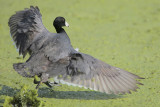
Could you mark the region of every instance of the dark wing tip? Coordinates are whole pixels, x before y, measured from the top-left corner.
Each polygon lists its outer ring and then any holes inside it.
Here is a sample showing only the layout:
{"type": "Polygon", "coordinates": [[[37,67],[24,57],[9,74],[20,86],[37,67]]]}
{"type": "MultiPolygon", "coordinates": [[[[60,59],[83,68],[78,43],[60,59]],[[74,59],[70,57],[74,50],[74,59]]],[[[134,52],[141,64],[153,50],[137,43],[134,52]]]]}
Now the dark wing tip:
{"type": "Polygon", "coordinates": [[[38,15],[41,17],[43,15],[40,13],[40,9],[37,7],[39,6],[35,6],[35,7],[31,5],[30,8],[32,10],[38,15]]]}
{"type": "Polygon", "coordinates": [[[35,10],[40,11],[39,7],[37,6],[35,6],[35,7],[31,5],[30,8],[31,9],[35,10]]]}
{"type": "Polygon", "coordinates": [[[37,6],[34,7],[39,11],[40,11],[39,7],[37,6]]]}
{"type": "Polygon", "coordinates": [[[31,4],[30,9],[34,9],[34,5],[33,7],[31,4]]]}

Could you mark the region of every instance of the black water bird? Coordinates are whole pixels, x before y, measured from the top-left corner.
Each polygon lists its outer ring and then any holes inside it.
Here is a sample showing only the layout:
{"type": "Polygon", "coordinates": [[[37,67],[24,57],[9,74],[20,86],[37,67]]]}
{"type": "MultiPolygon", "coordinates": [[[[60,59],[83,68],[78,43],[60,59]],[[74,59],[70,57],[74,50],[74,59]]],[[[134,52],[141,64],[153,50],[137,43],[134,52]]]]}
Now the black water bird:
{"type": "Polygon", "coordinates": [[[14,69],[21,75],[25,77],[33,77],[37,74],[41,79],[39,82],[35,80],[34,83],[38,84],[37,88],[39,87],[40,83],[44,83],[50,87],[52,86],[51,82],[47,79],[54,77],[56,82],[60,82],[66,84],[84,87],[88,88],[109,94],[114,93],[114,94],[125,93],[130,93],[130,89],[134,91],[138,88],[136,84],[142,84],[135,79],[143,79],[136,75],[121,69],[109,65],[89,55],[82,53],[78,52],[74,50],[70,42],[68,35],[62,27],[65,26],[70,26],[63,17],[58,17],[54,20],[53,25],[58,33],[52,33],[47,30],[44,26],[42,22],[41,14],[38,7],[32,7],[17,12],[9,18],[9,24],[11,36],[15,42],[16,46],[19,50],[19,54],[22,54],[24,58],[28,52],[30,55],[29,59],[25,63],[21,63],[13,64],[14,69]]]}

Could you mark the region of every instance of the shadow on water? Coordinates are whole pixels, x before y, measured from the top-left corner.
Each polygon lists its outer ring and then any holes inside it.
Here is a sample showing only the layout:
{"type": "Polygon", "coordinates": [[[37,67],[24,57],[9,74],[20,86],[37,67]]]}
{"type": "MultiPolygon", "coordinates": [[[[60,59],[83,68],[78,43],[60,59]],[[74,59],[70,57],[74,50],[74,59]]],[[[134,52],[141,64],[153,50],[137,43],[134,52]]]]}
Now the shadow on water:
{"type": "Polygon", "coordinates": [[[4,99],[2,99],[1,98],[0,103],[4,103],[4,99]]]}
{"type": "Polygon", "coordinates": [[[3,107],[4,99],[1,99],[0,102],[0,107],[3,107]]]}
{"type": "MultiPolygon", "coordinates": [[[[0,91],[0,96],[3,95],[13,97],[19,90],[20,89],[15,89],[5,85],[1,85],[0,83],[0,87],[2,87],[0,91]]],[[[0,99],[0,107],[2,107],[3,104],[5,100],[4,99],[0,99]]]]}
{"type": "Polygon", "coordinates": [[[1,85],[1,83],[0,86],[2,86],[1,90],[0,91],[0,96],[3,95],[9,96],[12,97],[16,94],[15,93],[19,91],[19,89],[15,89],[11,87],[5,85],[1,85]]]}
{"type": "Polygon", "coordinates": [[[122,95],[108,94],[103,93],[95,91],[55,91],[51,89],[47,88],[40,88],[38,91],[39,98],[40,97],[50,98],[65,99],[79,99],[94,100],[102,100],[113,99],[120,98],[124,97],[122,95]]]}
{"type": "MultiPolygon", "coordinates": [[[[38,97],[50,98],[63,99],[78,99],[93,100],[104,100],[111,99],[122,98],[123,96],[121,95],[107,94],[99,92],[93,91],[55,91],[52,89],[45,87],[41,87],[43,88],[39,88],[38,93],[38,97]]],[[[2,87],[0,91],[0,96],[3,95],[13,97],[16,93],[20,91],[19,89],[15,89],[5,85],[1,85],[0,83],[1,88],[2,87]]],[[[0,100],[0,103],[4,103],[4,100],[0,100]]]]}

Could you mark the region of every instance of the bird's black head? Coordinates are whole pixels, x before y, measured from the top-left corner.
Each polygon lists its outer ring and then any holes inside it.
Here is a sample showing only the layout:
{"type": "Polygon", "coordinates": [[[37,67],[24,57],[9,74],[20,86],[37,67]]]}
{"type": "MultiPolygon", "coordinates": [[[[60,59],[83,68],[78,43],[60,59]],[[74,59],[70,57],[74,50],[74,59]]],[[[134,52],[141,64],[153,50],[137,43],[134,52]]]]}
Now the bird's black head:
{"type": "Polygon", "coordinates": [[[56,17],[53,23],[53,25],[55,28],[58,34],[59,32],[60,34],[61,30],[63,30],[62,27],[65,26],[69,27],[69,25],[65,20],[65,18],[61,17],[56,17]]]}

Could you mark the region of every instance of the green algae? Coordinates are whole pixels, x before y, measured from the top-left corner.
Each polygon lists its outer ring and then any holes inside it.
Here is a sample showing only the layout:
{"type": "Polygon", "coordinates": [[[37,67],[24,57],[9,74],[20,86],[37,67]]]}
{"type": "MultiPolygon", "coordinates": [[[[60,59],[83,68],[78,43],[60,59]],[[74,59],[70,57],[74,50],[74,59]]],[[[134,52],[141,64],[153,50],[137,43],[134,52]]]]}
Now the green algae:
{"type": "Polygon", "coordinates": [[[33,84],[33,79],[22,77],[15,72],[12,67],[13,63],[24,62],[27,58],[23,59],[21,56],[19,57],[17,52],[10,37],[8,24],[7,26],[9,17],[15,12],[31,5],[38,5],[41,11],[44,24],[49,31],[56,32],[52,26],[52,22],[56,16],[64,16],[70,25],[70,28],[65,28],[69,36],[74,47],[78,47],[81,52],[87,53],[111,65],[121,68],[145,78],[144,80],[140,80],[144,85],[139,87],[141,88],[136,91],[122,96],[108,95],[82,88],[64,85],[54,87],[53,89],[49,89],[43,84],[38,91],[38,96],[41,100],[46,101],[46,107],[68,107],[72,106],[81,107],[83,106],[88,107],[98,107],[96,106],[105,107],[107,106],[112,107],[159,107],[160,103],[160,70],[159,72],[160,66],[160,35],[160,1],[158,0],[119,0],[72,0],[68,1],[62,0],[49,0],[45,1],[39,0],[0,0],[0,9],[1,7],[0,16],[0,106],[2,106],[6,97],[12,98],[21,88],[23,84],[29,86],[29,89],[33,89],[37,86],[33,84]]]}

